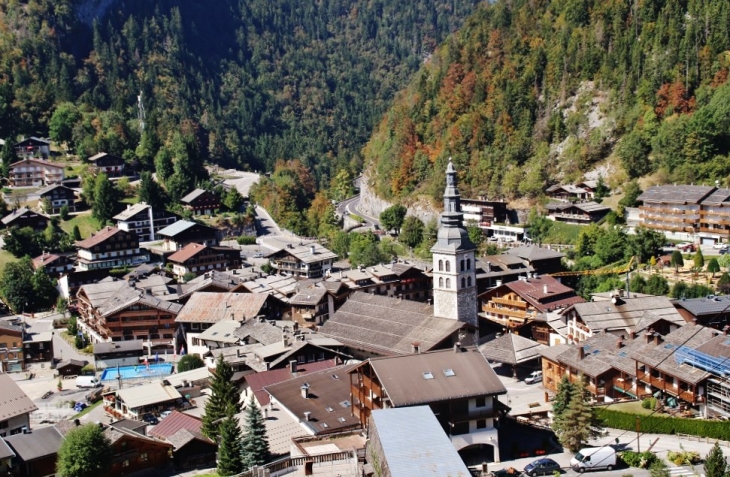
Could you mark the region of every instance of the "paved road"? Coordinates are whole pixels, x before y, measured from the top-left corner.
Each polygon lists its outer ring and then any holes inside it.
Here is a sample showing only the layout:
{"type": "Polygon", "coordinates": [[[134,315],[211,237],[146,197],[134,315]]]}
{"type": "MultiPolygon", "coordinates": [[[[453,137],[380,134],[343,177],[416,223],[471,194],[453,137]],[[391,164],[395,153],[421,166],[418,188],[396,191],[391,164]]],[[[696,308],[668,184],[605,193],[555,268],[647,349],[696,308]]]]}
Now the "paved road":
{"type": "Polygon", "coordinates": [[[227,170],[221,172],[222,175],[227,176],[236,176],[238,177],[224,180],[224,184],[235,186],[244,198],[249,196],[250,187],[260,179],[260,175],[256,173],[233,170],[227,170]]]}
{"type": "Polygon", "coordinates": [[[363,218],[366,225],[364,226],[371,228],[380,227],[379,219],[368,215],[359,210],[360,194],[351,198],[345,200],[338,204],[336,210],[340,216],[354,214],[363,218]]]}

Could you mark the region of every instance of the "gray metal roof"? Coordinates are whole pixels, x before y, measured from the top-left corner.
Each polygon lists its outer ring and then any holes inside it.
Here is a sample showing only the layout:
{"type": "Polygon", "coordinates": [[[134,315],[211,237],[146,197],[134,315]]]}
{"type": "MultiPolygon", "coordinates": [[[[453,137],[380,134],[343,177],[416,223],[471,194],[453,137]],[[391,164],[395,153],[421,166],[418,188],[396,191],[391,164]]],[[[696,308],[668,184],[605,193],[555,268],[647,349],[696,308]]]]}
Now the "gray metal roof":
{"type": "Polygon", "coordinates": [[[480,346],[479,348],[484,357],[491,360],[513,365],[519,364],[536,358],[540,357],[540,351],[547,346],[514,333],[506,333],[501,336],[480,346]]]}
{"type": "Polygon", "coordinates": [[[166,227],[165,227],[157,232],[157,234],[162,236],[169,237],[173,237],[189,229],[198,224],[185,220],[180,220],[166,227]]]}
{"type": "Polygon", "coordinates": [[[416,406],[412,407],[374,410],[371,414],[371,426],[375,428],[380,441],[384,459],[392,477],[418,477],[431,476],[435,477],[454,476],[465,477],[471,475],[461,458],[431,410],[428,406],[416,406]]]}
{"type": "Polygon", "coordinates": [[[60,448],[63,441],[63,436],[54,426],[35,429],[26,434],[22,433],[10,436],[4,438],[6,443],[10,445],[20,459],[27,462],[44,457],[56,454],[60,448]]]}
{"type": "Polygon", "coordinates": [[[549,249],[540,247],[534,245],[522,246],[510,249],[505,253],[515,255],[530,262],[537,260],[541,260],[557,258],[561,258],[565,256],[563,253],[549,249]]]}
{"type": "Polygon", "coordinates": [[[150,206],[144,202],[142,202],[132,205],[128,205],[126,209],[113,217],[113,220],[121,221],[125,221],[133,217],[141,212],[146,211],[150,206]]]}
{"type": "Polygon", "coordinates": [[[180,201],[184,203],[188,203],[194,200],[198,197],[206,192],[206,190],[204,189],[197,188],[180,199],[180,201]]]}
{"type": "Polygon", "coordinates": [[[699,204],[715,190],[715,187],[709,186],[681,185],[663,185],[651,187],[642,193],[636,200],[643,202],[677,204],[699,204]]]}
{"type": "Polygon", "coordinates": [[[94,355],[116,352],[138,351],[143,349],[143,340],[125,340],[127,341],[110,342],[98,343],[94,344],[94,355]]]}
{"type": "Polygon", "coordinates": [[[730,313],[730,296],[713,296],[700,298],[675,300],[672,302],[675,307],[683,308],[696,317],[708,315],[715,315],[719,313],[730,313]]]}
{"type": "Polygon", "coordinates": [[[4,459],[8,458],[15,457],[15,453],[8,445],[3,439],[0,439],[0,459],[4,459]]]}

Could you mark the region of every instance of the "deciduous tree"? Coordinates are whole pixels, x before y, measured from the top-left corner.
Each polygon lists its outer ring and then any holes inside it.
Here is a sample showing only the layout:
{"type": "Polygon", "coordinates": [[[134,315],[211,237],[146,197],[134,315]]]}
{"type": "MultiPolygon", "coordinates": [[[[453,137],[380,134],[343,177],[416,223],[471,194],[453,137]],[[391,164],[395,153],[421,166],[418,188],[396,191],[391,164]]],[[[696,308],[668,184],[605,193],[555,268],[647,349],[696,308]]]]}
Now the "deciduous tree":
{"type": "Polygon", "coordinates": [[[65,437],[58,452],[56,468],[60,477],[95,477],[106,474],[111,466],[113,453],[111,443],[104,433],[103,429],[97,424],[87,424],[70,431],[65,437]]]}
{"type": "Polygon", "coordinates": [[[177,366],[177,372],[179,373],[196,369],[204,367],[205,365],[204,361],[200,357],[196,355],[186,354],[178,361],[177,366]]]}
{"type": "Polygon", "coordinates": [[[393,230],[397,235],[399,233],[404,221],[407,211],[407,210],[403,205],[396,204],[384,210],[380,215],[379,219],[384,230],[393,230]]]}
{"type": "Polygon", "coordinates": [[[423,238],[424,223],[417,217],[413,216],[408,216],[404,221],[399,238],[400,241],[409,247],[414,248],[418,246],[422,242],[423,238]]]}

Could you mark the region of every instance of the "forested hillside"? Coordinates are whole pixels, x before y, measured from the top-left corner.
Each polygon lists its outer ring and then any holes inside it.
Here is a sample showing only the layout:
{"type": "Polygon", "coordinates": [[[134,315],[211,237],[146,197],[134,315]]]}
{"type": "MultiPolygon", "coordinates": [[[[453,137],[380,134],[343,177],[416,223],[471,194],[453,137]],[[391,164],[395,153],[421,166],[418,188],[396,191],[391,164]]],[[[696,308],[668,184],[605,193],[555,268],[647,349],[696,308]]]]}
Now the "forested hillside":
{"type": "Polygon", "coordinates": [[[446,159],[451,155],[460,171],[464,196],[486,195],[492,198],[537,197],[551,182],[580,180],[584,172],[609,156],[622,166],[624,179],[653,174],[656,181],[698,182],[719,180],[728,185],[730,170],[730,87],[727,83],[730,50],[730,3],[725,0],[500,0],[480,8],[427,62],[385,116],[365,150],[366,167],[377,195],[390,200],[403,200],[420,193],[440,200],[446,159]]]}
{"type": "Polygon", "coordinates": [[[360,150],[393,97],[440,42],[472,12],[476,1],[428,0],[355,1],[325,0],[319,2],[248,0],[219,0],[211,3],[194,0],[129,0],[112,2],[105,16],[89,26],[78,21],[79,0],[1,0],[0,5],[0,136],[6,138],[19,134],[51,135],[72,147],[81,158],[102,151],[118,154],[146,169],[153,169],[160,149],[164,157],[158,161],[166,169],[182,152],[195,164],[207,160],[229,166],[271,171],[276,160],[298,159],[313,171],[319,186],[325,186],[338,171],[346,168],[355,173],[361,166],[360,150]],[[146,113],[146,130],[141,138],[137,122],[137,95],[141,92],[146,113]]]}

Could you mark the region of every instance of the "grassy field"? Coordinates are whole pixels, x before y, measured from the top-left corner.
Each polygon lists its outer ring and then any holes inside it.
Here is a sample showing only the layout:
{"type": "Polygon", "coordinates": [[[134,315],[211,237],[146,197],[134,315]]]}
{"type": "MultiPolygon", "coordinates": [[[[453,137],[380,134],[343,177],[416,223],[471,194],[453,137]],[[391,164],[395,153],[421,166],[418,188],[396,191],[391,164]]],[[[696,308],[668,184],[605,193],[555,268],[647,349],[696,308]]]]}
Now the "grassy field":
{"type": "Polygon", "coordinates": [[[573,244],[575,243],[580,232],[584,228],[581,225],[569,224],[561,222],[553,222],[553,223],[547,235],[543,241],[546,244],[573,244]]]}
{"type": "Polygon", "coordinates": [[[652,410],[643,408],[640,401],[632,401],[628,402],[613,403],[610,408],[615,411],[624,412],[632,414],[643,415],[647,415],[652,414],[652,410]]]}
{"type": "Polygon", "coordinates": [[[0,274],[1,274],[7,264],[11,262],[17,261],[18,259],[9,252],[5,250],[0,250],[0,274]]]}
{"type": "Polygon", "coordinates": [[[74,226],[78,225],[82,238],[88,238],[95,231],[99,230],[100,226],[97,220],[89,213],[80,215],[72,216],[70,220],[66,221],[62,221],[60,225],[62,229],[68,233],[72,233],[74,226]]]}

